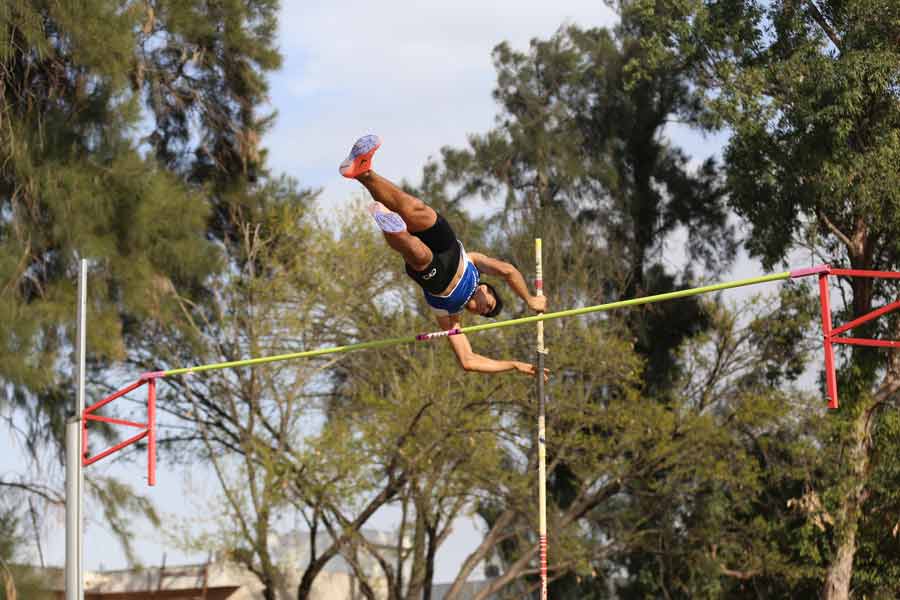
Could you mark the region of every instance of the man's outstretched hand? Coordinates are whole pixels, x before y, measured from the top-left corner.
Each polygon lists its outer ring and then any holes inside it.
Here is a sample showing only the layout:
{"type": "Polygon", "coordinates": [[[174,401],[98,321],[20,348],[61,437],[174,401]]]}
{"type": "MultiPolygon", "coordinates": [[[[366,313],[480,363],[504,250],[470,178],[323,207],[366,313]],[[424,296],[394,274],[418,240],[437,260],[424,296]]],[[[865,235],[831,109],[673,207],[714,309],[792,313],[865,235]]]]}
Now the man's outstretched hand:
{"type": "Polygon", "coordinates": [[[547,296],[531,296],[528,301],[529,308],[535,312],[542,313],[546,311],[547,305],[547,296]]]}
{"type": "MultiPolygon", "coordinates": [[[[520,372],[531,376],[535,376],[536,369],[534,365],[529,363],[521,362],[516,362],[515,365],[516,370],[520,372]]],[[[544,368],[544,380],[546,383],[549,379],[549,369],[544,368]]]]}

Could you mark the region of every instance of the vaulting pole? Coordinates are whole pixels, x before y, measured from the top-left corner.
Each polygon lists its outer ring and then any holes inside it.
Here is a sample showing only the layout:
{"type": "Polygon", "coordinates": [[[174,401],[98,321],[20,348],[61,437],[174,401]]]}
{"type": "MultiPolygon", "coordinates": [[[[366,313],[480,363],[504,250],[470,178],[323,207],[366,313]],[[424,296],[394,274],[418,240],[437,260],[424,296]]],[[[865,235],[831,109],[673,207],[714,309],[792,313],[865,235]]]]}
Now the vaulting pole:
{"type": "MultiPolygon", "coordinates": [[[[538,489],[539,505],[539,538],[541,591],[540,600],[548,600],[547,560],[548,545],[547,540],[546,483],[546,432],[545,409],[544,372],[544,358],[547,351],[544,344],[543,321],[537,321],[537,369],[536,376],[538,400],[538,473],[539,485],[538,489]]],[[[541,238],[535,238],[536,271],[535,280],[536,296],[543,296],[542,255],[542,247],[541,238]]]]}
{"type": "Polygon", "coordinates": [[[793,272],[786,272],[716,284],[592,306],[524,317],[504,321],[480,324],[446,331],[441,331],[311,350],[279,355],[172,369],[141,374],[142,379],[164,377],[231,368],[254,366],[273,362],[350,352],[365,349],[373,349],[420,341],[425,341],[452,335],[464,334],[548,320],[581,315],[688,297],[730,289],[791,278],[793,272]]]}
{"type": "Polygon", "coordinates": [[[79,276],[77,290],[77,330],[75,343],[77,387],[74,411],[66,423],[66,553],[65,576],[65,600],[83,600],[83,477],[82,454],[82,430],[81,426],[85,404],[86,311],[87,286],[87,261],[81,258],[79,266],[79,276]]]}

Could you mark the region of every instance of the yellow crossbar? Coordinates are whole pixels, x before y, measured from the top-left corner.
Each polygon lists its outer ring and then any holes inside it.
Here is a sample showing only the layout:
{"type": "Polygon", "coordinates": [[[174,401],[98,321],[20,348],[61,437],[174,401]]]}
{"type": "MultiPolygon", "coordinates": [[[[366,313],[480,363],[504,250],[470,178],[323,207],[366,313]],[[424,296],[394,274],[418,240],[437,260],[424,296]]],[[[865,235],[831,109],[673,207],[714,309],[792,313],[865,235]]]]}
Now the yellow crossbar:
{"type": "Polygon", "coordinates": [[[498,328],[537,322],[653,303],[704,294],[734,288],[787,279],[791,277],[791,270],[780,273],[738,280],[643,297],[586,307],[536,315],[503,321],[470,326],[456,330],[400,337],[265,357],[180,368],[145,374],[145,377],[160,377],[239,367],[253,366],[273,362],[313,357],[359,350],[380,348],[451,335],[472,333],[498,328]]]}

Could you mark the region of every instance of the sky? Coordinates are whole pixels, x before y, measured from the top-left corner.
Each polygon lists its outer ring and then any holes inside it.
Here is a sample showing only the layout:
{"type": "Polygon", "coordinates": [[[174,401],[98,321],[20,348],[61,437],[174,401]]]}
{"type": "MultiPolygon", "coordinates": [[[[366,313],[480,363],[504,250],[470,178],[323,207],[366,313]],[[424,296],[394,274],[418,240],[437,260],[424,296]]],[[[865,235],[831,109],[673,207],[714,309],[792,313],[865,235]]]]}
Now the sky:
{"type": "Polygon", "coordinates": [[[356,138],[366,133],[378,133],[385,141],[376,158],[379,172],[391,179],[417,181],[428,157],[437,154],[442,145],[463,146],[468,134],[483,132],[492,126],[497,109],[491,95],[495,79],[491,53],[494,46],[505,40],[518,49],[527,49],[530,39],[550,37],[563,23],[574,23],[584,27],[610,25],[616,17],[601,0],[559,0],[551,2],[504,0],[458,0],[453,2],[405,1],[351,2],[284,2],[280,43],[284,58],[283,70],[272,78],[271,99],[279,115],[275,129],[265,138],[272,169],[295,176],[303,186],[322,187],[322,202],[327,205],[339,204],[359,193],[359,185],[338,175],[337,167],[356,138]]]}
{"type": "MultiPolygon", "coordinates": [[[[602,0],[457,0],[453,2],[383,0],[379,2],[306,0],[283,0],[279,39],[284,68],[271,76],[270,108],[278,113],[276,123],[264,140],[271,170],[296,178],[303,187],[321,188],[320,204],[331,210],[345,210],[361,190],[356,182],[342,178],[336,169],[356,138],[365,133],[377,133],[385,140],[376,158],[379,171],[391,179],[417,181],[426,160],[444,146],[464,146],[468,134],[484,132],[492,127],[497,108],[491,96],[495,76],[491,54],[494,45],[506,40],[515,49],[526,50],[531,39],[548,37],[565,23],[585,27],[613,25],[615,16],[602,0]]],[[[170,517],[166,528],[175,529],[204,512],[203,491],[216,483],[201,466],[185,470],[160,469],[158,487],[146,489],[150,498],[170,517]]],[[[480,538],[474,522],[464,518],[455,524],[455,532],[438,553],[436,581],[448,581],[480,538]]],[[[124,567],[124,561],[114,539],[95,519],[87,527],[85,565],[88,569],[124,567]]],[[[205,561],[205,556],[169,550],[158,533],[145,526],[136,547],[143,564],[158,565],[165,551],[167,564],[205,561]]],[[[63,515],[55,515],[43,527],[45,557],[49,563],[62,565],[64,548],[63,515]]],[[[673,129],[672,136],[691,155],[700,160],[719,151],[723,137],[708,138],[673,129]]],[[[118,476],[140,489],[145,483],[143,461],[130,465],[99,463],[89,468],[118,476]]],[[[389,530],[393,517],[390,513],[379,515],[373,527],[389,530]]],[[[98,507],[89,507],[88,513],[96,514],[98,507]]]]}

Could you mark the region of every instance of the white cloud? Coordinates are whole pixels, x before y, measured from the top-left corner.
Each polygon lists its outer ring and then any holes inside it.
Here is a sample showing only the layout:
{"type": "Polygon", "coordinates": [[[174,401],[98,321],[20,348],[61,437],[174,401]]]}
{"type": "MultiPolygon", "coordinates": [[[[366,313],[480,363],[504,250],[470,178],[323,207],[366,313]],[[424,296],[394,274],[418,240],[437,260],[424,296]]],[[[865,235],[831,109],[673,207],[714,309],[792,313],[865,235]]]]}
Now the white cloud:
{"type": "Polygon", "coordinates": [[[330,205],[343,201],[358,191],[355,182],[341,180],[336,167],[359,134],[378,132],[386,141],[376,160],[379,170],[389,178],[417,180],[427,157],[446,145],[463,145],[468,133],[483,132],[491,126],[497,110],[491,97],[495,76],[491,55],[494,45],[507,40],[516,48],[525,49],[532,37],[546,38],[566,22],[586,27],[608,25],[615,19],[611,11],[599,0],[559,0],[553,3],[537,2],[462,0],[453,3],[391,0],[379,2],[303,2],[296,0],[284,2],[280,36],[285,68],[272,78],[272,105],[280,112],[277,124],[266,140],[273,169],[297,177],[303,185],[324,186],[323,200],[330,205]]]}

